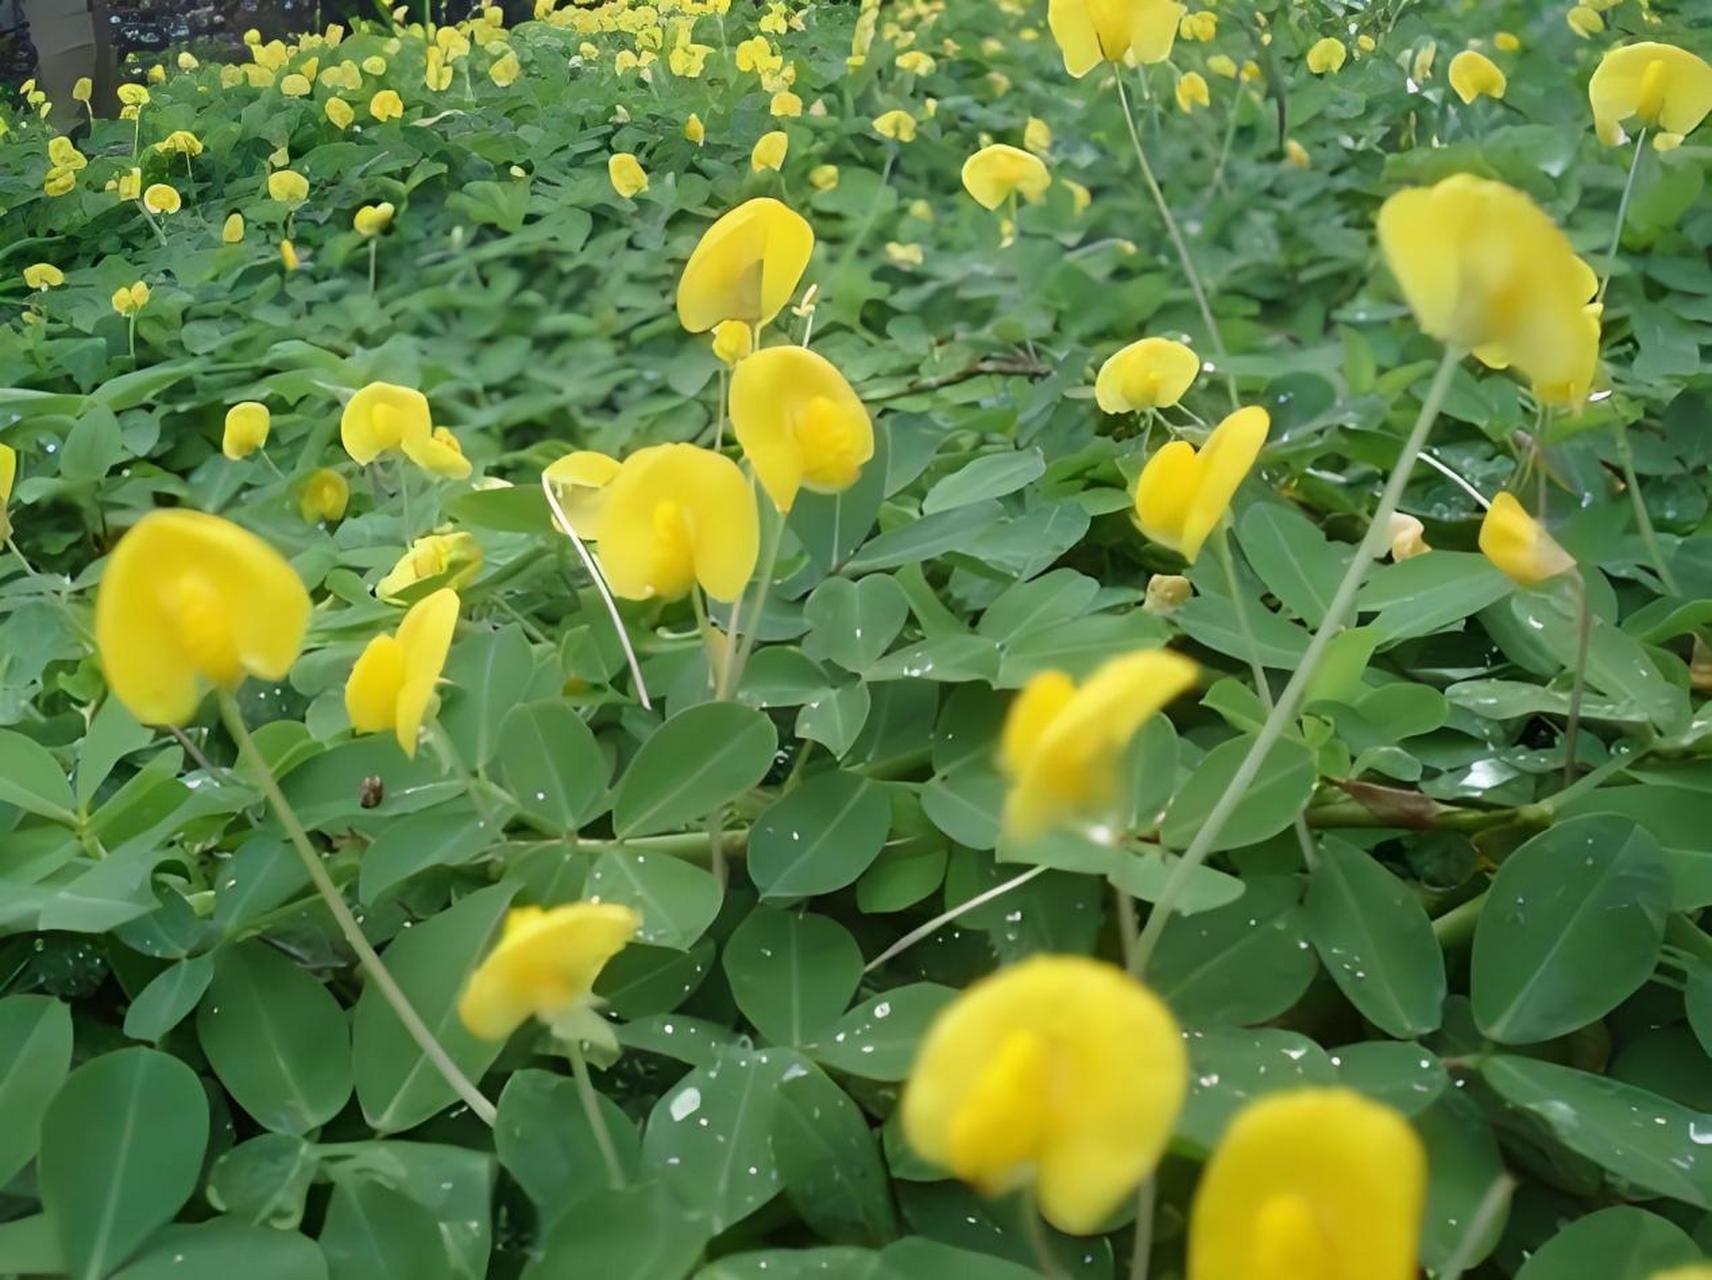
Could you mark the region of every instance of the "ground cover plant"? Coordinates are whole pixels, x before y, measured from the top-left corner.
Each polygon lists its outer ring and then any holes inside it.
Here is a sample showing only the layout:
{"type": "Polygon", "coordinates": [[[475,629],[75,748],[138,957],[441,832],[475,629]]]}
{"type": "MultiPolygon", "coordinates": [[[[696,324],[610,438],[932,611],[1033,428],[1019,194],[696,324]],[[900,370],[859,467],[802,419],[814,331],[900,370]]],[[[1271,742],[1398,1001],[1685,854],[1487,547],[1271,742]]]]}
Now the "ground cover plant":
{"type": "Polygon", "coordinates": [[[1057,1278],[1703,1280],[1712,1239],[1712,831],[1712,536],[1707,535],[1708,115],[1712,17],[1692,3],[1005,0],[992,4],[541,4],[530,22],[407,9],[288,40],[252,36],[242,65],[176,52],[133,68],[114,119],[21,88],[0,116],[0,1274],[153,1277],[1057,1278]]]}

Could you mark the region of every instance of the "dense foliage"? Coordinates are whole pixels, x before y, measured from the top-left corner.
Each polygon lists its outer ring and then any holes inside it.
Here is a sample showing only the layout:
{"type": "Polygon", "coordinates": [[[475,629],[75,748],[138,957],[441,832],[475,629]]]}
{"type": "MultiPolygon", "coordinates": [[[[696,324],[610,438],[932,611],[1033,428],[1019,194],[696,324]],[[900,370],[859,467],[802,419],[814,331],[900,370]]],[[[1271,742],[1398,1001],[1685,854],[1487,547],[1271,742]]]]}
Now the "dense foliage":
{"type": "Polygon", "coordinates": [[[983,1197],[911,1151],[897,1097],[932,1018],[981,974],[1044,951],[1122,959],[1176,866],[1183,890],[1145,974],[1187,1032],[1191,1089],[1157,1178],[1152,1272],[1181,1276],[1190,1203],[1205,1159],[1246,1101],[1294,1084],[1343,1082],[1409,1116],[1429,1162],[1419,1264],[1433,1276],[1641,1279],[1712,1250],[1712,826],[1708,388],[1699,359],[1712,317],[1705,131],[1666,151],[1597,138],[1585,86],[1605,50],[1635,38],[1712,51],[1702,5],[1221,0],[1161,64],[1069,77],[1040,3],[735,6],[552,8],[508,31],[493,13],[430,47],[413,19],[256,48],[247,69],[169,58],[127,119],[94,119],[65,147],[21,95],[0,141],[0,443],[17,450],[0,583],[0,1273],[152,1277],[845,1277],[882,1280],[1130,1275],[1133,1213],[1093,1235],[1039,1234],[1026,1196],[983,1197]],[[726,367],[673,309],[678,276],[712,220],[754,195],[781,198],[817,236],[802,290],[763,337],[810,344],[848,378],[875,421],[875,451],[850,489],[796,500],[754,650],[732,698],[715,699],[706,634],[689,600],[622,603],[647,694],[538,480],[563,453],[726,439],[726,367]],[[1181,863],[1320,625],[1441,362],[1375,250],[1381,200],[1459,172],[1500,179],[1534,198],[1600,275],[1626,197],[1590,402],[1556,409],[1512,372],[1463,359],[1400,505],[1421,527],[1373,569],[1294,718],[1198,867],[1181,863]],[[94,594],[120,537],[163,505],[225,514],[286,555],[314,599],[307,650],[281,683],[245,682],[237,705],[362,929],[455,1062],[498,1107],[490,1127],[433,1068],[350,950],[212,698],[182,730],[143,726],[108,689],[94,639],[94,594]],[[1129,744],[1118,823],[1021,840],[1001,831],[1000,724],[1029,678],[1165,645],[1197,660],[1198,682],[1129,744]],[[506,1040],[471,1035],[457,1001],[512,908],[582,899],[633,907],[642,929],[599,978],[611,1043],[589,1043],[618,1171],[611,1179],[564,1046],[534,1022],[506,1040]],[[1168,435],[1201,442],[1234,392],[1271,415],[1265,450],[1194,566],[1135,527],[1134,479],[1168,435]],[[358,654],[412,602],[451,581],[463,600],[437,709],[414,756],[389,733],[353,737],[344,687],[358,654]],[[344,401],[376,380],[421,390],[474,472],[452,479],[390,456],[360,467],[339,446],[344,401]],[[1205,362],[1180,407],[1107,415],[1094,400],[1099,363],[1145,334],[1185,339],[1205,362]],[[1483,505],[1514,490],[1580,569],[1522,588],[1476,550],[1483,505]],[[1042,198],[982,207],[958,179],[966,158],[993,140],[1040,154],[1054,179],[1042,198]],[[1145,147],[1218,319],[1211,335],[1136,160],[1145,147]],[[1448,64],[1471,44],[1503,68],[1502,96],[1462,101],[1448,64]],[[455,554],[398,576],[414,539],[458,533],[455,554]],[[267,405],[265,444],[229,436],[231,406],[267,405]],[[773,169],[750,154],[775,129],[789,148],[773,169]]]}

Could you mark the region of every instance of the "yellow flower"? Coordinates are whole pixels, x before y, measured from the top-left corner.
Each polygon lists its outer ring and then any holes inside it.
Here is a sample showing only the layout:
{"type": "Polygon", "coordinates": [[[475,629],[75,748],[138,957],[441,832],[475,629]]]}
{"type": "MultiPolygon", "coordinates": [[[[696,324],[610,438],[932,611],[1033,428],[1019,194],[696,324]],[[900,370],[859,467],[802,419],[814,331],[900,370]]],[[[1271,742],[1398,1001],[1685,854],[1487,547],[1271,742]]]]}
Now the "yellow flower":
{"type": "Polygon", "coordinates": [[[1135,494],[1135,523],[1150,540],[1172,548],[1193,564],[1204,543],[1227,513],[1232,498],[1252,467],[1265,442],[1270,420],[1266,410],[1252,405],[1233,412],[1218,425],[1198,452],[1186,441],[1174,440],[1161,447],[1149,460],[1138,479],[1135,494]]]}
{"type": "Polygon", "coordinates": [[[508,915],[499,943],[469,978],[458,1004],[460,1020],[473,1035],[490,1040],[505,1039],[532,1015],[550,1024],[590,1004],[593,985],[605,965],[632,939],[642,923],[639,915],[626,905],[575,902],[548,910],[532,906],[513,909],[508,915]]]}
{"type": "Polygon", "coordinates": [[[147,104],[150,100],[150,94],[145,86],[132,83],[118,86],[116,94],[121,103],[128,106],[135,106],[139,107],[147,104]]]}
{"type": "Polygon", "coordinates": [[[360,734],[393,731],[406,755],[414,758],[424,720],[428,717],[458,619],[460,600],[455,590],[444,586],[409,607],[395,635],[383,633],[372,638],[355,663],[345,688],[345,705],[353,730],[360,734]]]}
{"type": "Polygon", "coordinates": [[[1310,154],[1304,146],[1295,138],[1287,138],[1285,145],[1285,159],[1288,164],[1299,169],[1307,169],[1311,167],[1312,162],[1310,154]]]}
{"type": "Polygon", "coordinates": [[[815,235],[806,220],[778,200],[759,196],[726,213],[704,233],[685,267],[678,286],[676,303],[680,321],[688,332],[705,332],[724,320],[735,320],[759,327],[771,321],[791,299],[812,254],[815,235]]]}
{"type": "Polygon", "coordinates": [[[247,675],[277,682],[285,677],[301,650],[310,612],[309,595],[289,563],[260,538],[221,518],[182,508],[155,511],[143,517],[117,544],[100,584],[95,609],[95,641],[110,689],[140,722],[181,726],[192,717],[208,685],[233,691],[247,675]]]}
{"type": "Polygon", "coordinates": [[[295,272],[301,265],[299,256],[292,241],[284,238],[279,245],[279,252],[283,268],[288,272],[295,272]]]}
{"type": "Polygon", "coordinates": [[[898,69],[913,75],[930,75],[936,70],[936,63],[933,57],[924,51],[911,49],[899,54],[894,63],[898,69]]]}
{"type": "Polygon", "coordinates": [[[454,479],[464,479],[470,475],[472,468],[462,451],[461,444],[453,433],[445,427],[434,427],[425,439],[406,436],[401,443],[402,450],[416,465],[433,474],[454,479]]]}
{"type": "Polygon", "coordinates": [[[716,357],[729,367],[734,366],[753,351],[753,330],[748,324],[735,320],[726,320],[713,327],[712,350],[716,357]]]}
{"type": "Polygon", "coordinates": [[[426,51],[425,58],[424,81],[425,87],[432,92],[442,92],[450,86],[453,76],[453,68],[445,59],[443,52],[436,46],[430,46],[426,51]]]}
{"type": "Polygon", "coordinates": [[[56,136],[50,140],[48,147],[48,157],[51,165],[75,171],[82,170],[87,164],[87,158],[80,152],[68,137],[56,136]]]}
{"type": "Polygon", "coordinates": [[[1617,48],[1606,54],[1590,80],[1589,95],[1599,137],[1608,144],[1621,141],[1624,122],[1631,120],[1679,140],[1699,126],[1712,109],[1712,66],[1690,52],[1667,44],[1644,42],[1617,48]]]}
{"type": "Polygon", "coordinates": [[[44,194],[50,197],[56,197],[68,194],[76,188],[76,175],[74,170],[63,167],[55,167],[49,169],[44,179],[43,188],[44,194]]]}
{"type": "Polygon", "coordinates": [[[1450,85],[1465,104],[1471,104],[1477,97],[1486,96],[1502,100],[1507,88],[1507,80],[1500,68],[1481,52],[1466,48],[1451,60],[1448,74],[1450,85]]]}
{"type": "Polygon", "coordinates": [[[1306,60],[1307,69],[1314,75],[1323,75],[1339,71],[1347,59],[1347,47],[1337,38],[1328,36],[1319,40],[1309,49],[1306,60]]]}
{"type": "Polygon", "coordinates": [[[1431,549],[1424,539],[1424,524],[1417,518],[1404,512],[1393,512],[1387,532],[1392,559],[1398,561],[1424,554],[1431,549]]]}
{"type": "Polygon", "coordinates": [[[792,118],[801,116],[803,109],[801,97],[789,90],[781,90],[773,95],[769,107],[770,114],[777,118],[792,118]]]}
{"type": "Polygon", "coordinates": [[[1238,74],[1238,67],[1234,60],[1225,54],[1214,54],[1207,59],[1208,70],[1224,78],[1235,79],[1238,74]]]}
{"type": "Polygon", "coordinates": [[[386,59],[377,55],[370,55],[361,62],[361,71],[371,76],[377,76],[385,74],[387,67],[386,59]]]}
{"type": "Polygon", "coordinates": [[[1049,0],[1048,24],[1062,54],[1068,75],[1080,79],[1102,61],[1121,64],[1127,61],[1148,64],[1166,61],[1171,53],[1186,6],[1171,0],[1049,0]]]}
{"type": "Polygon", "coordinates": [[[923,246],[918,243],[903,243],[892,241],[885,244],[884,251],[889,262],[900,267],[920,267],[926,258],[923,246]]]}
{"type": "Polygon", "coordinates": [[[1020,194],[1031,203],[1040,201],[1051,182],[1051,176],[1045,164],[1037,157],[1021,149],[1005,144],[993,144],[984,147],[969,157],[962,166],[961,177],[965,189],[984,207],[990,210],[996,209],[1014,194],[1020,194]]]}
{"type": "Polygon", "coordinates": [[[271,418],[267,405],[253,401],[244,401],[233,405],[225,416],[222,446],[223,455],[232,461],[241,460],[265,444],[269,434],[271,418]]]}
{"type": "Polygon", "coordinates": [[[1704,1264],[1690,1264],[1654,1274],[1650,1280],[1712,1280],[1712,1265],[1704,1264]]]}
{"type": "Polygon", "coordinates": [[[117,313],[126,318],[132,317],[146,305],[150,297],[150,290],[147,284],[139,281],[129,286],[121,286],[112,296],[112,306],[117,313]]]}
{"type": "Polygon", "coordinates": [[[1580,4],[1569,10],[1566,16],[1566,22],[1575,34],[1585,39],[1605,30],[1605,23],[1599,12],[1585,4],[1580,4]]]}
{"type": "Polygon", "coordinates": [[[1210,11],[1203,11],[1184,16],[1179,25],[1179,36],[1193,41],[1208,42],[1216,38],[1218,21],[1216,14],[1210,11]]]}
{"type": "Polygon", "coordinates": [[[280,92],[285,96],[297,98],[308,96],[313,89],[310,80],[302,74],[296,73],[289,73],[279,81],[280,92]]]}
{"type": "Polygon", "coordinates": [[[1526,195],[1498,182],[1458,174],[1431,187],[1406,189],[1390,197],[1380,211],[1378,226],[1381,249],[1423,331],[1462,351],[1495,345],[1538,384],[1572,383],[1586,369],[1588,272],[1558,228],[1526,195]]]}
{"type": "Polygon", "coordinates": [[[734,433],[764,490],[780,512],[790,511],[800,488],[828,494],[850,488],[873,453],[874,441],[870,416],[842,374],[827,359],[804,347],[782,346],[757,351],[735,367],[730,389],[730,415],[734,433]]]}
{"type": "Polygon", "coordinates": [[[1210,106],[1210,91],[1206,80],[1199,73],[1191,71],[1179,77],[1175,87],[1175,97],[1179,110],[1186,114],[1191,113],[1198,107],[1205,108],[1210,106]]]}
{"type": "Polygon", "coordinates": [[[1196,664],[1168,650],[1144,650],[1111,659],[1098,668],[1080,688],[1062,671],[1050,670],[1034,675],[1012,702],[1002,732],[998,759],[1009,784],[1002,816],[1003,829],[1014,838],[1029,839],[1071,821],[1104,821],[1118,797],[1121,762],[1129,741],[1147,719],[1195,683],[1196,664]]]}
{"type": "Polygon", "coordinates": [[[155,214],[175,214],[183,206],[179,192],[174,187],[163,183],[154,183],[144,190],[141,197],[144,208],[155,214]]]}
{"type": "Polygon", "coordinates": [[[227,216],[222,226],[221,237],[223,244],[236,244],[243,241],[245,234],[245,223],[241,213],[233,212],[227,216]]]}
{"type": "Polygon", "coordinates": [[[1071,179],[1060,179],[1062,185],[1068,189],[1071,194],[1073,213],[1079,215],[1087,210],[1092,204],[1092,193],[1087,187],[1071,179]]]}
{"type": "Polygon", "coordinates": [[[418,390],[384,382],[372,382],[356,392],[343,408],[340,427],[342,444],[352,459],[360,465],[368,464],[387,451],[404,448],[407,441],[418,446],[432,434],[431,411],[426,397],[418,390]]]}
{"type": "Polygon", "coordinates": [[[1195,1196],[1190,1222],[1188,1280],[1413,1280],[1425,1199],[1426,1161],[1421,1142],[1405,1119],[1389,1108],[1347,1089],[1313,1088],[1276,1093],[1254,1102],[1236,1116],[1205,1169],[1195,1196]]]}
{"type": "Polygon", "coordinates": [[[491,80],[497,87],[506,88],[513,84],[521,76],[521,63],[515,51],[509,49],[490,64],[488,73],[491,80]]]}
{"type": "Polygon", "coordinates": [[[903,143],[911,142],[916,138],[917,122],[909,112],[899,109],[893,109],[885,112],[871,122],[876,132],[885,137],[903,143]]]}
{"type": "Polygon", "coordinates": [[[335,522],[343,518],[348,505],[350,492],[348,482],[338,471],[323,467],[311,472],[302,483],[297,496],[297,505],[300,516],[306,523],[335,522]]]}
{"type": "Polygon", "coordinates": [[[1377,41],[1370,34],[1363,32],[1356,38],[1357,57],[1373,52],[1377,47],[1377,41]]]}
{"type": "Polygon", "coordinates": [[[597,451],[581,450],[564,455],[548,466],[542,474],[552,487],[564,514],[575,532],[586,541],[598,540],[600,516],[605,510],[608,486],[622,468],[617,460],[597,451]]]}
{"type": "Polygon", "coordinates": [[[777,171],[782,167],[788,151],[789,143],[788,135],[783,130],[774,130],[763,135],[754,145],[751,156],[751,166],[754,173],[768,170],[777,171]]]}
{"type": "Polygon", "coordinates": [[[86,105],[91,101],[93,88],[91,77],[84,76],[77,79],[74,84],[71,95],[74,101],[86,105]]]}
{"type": "Polygon", "coordinates": [[[203,145],[200,140],[194,133],[187,130],[175,130],[154,147],[156,151],[162,153],[175,153],[198,157],[203,151],[203,145]]]}
{"type": "MultiPolygon", "coordinates": [[[[684,443],[643,448],[627,458],[606,489],[604,506],[593,533],[601,542],[600,560],[613,593],[626,599],[679,599],[698,583],[709,596],[724,602],[736,601],[752,576],[758,551],[758,517],[747,480],[735,463],[722,455],[684,443]]],[[[739,364],[739,373],[756,357],[739,364]]]]}
{"type": "Polygon", "coordinates": [[[1097,377],[1095,392],[1097,404],[1105,413],[1116,414],[1168,407],[1176,404],[1191,386],[1200,370],[1200,358],[1184,343],[1157,337],[1148,337],[1130,344],[1103,362],[1097,377]]]}
{"type": "Polygon", "coordinates": [[[307,198],[309,190],[308,182],[302,175],[291,169],[281,169],[269,174],[267,181],[267,191],[270,198],[276,201],[294,206],[301,204],[307,198]]]}
{"type": "Polygon", "coordinates": [[[1053,141],[1053,134],[1051,128],[1043,119],[1031,116],[1026,123],[1023,136],[1024,148],[1033,153],[1043,155],[1050,151],[1053,141]]]}
{"type": "Polygon", "coordinates": [[[17,467],[17,454],[13,447],[0,442],[0,541],[10,537],[11,529],[6,510],[15,483],[17,467]]]}
{"type": "Polygon", "coordinates": [[[483,552],[473,536],[466,532],[456,532],[426,535],[415,540],[396,564],[376,585],[376,594],[381,600],[396,603],[417,584],[441,578],[440,585],[456,589],[467,585],[480,571],[483,561],[483,552]]]}
{"type": "Polygon", "coordinates": [[[1497,495],[1483,520],[1479,534],[1479,550],[1500,570],[1523,586],[1534,586],[1573,569],[1576,563],[1540,523],[1531,518],[1512,494],[1503,491],[1497,495]]]}
{"type": "Polygon", "coordinates": [[[705,139],[705,127],[698,114],[692,112],[685,120],[683,128],[684,137],[698,147],[702,145],[705,139]]]}
{"type": "Polygon", "coordinates": [[[403,103],[398,93],[390,89],[378,91],[369,101],[369,112],[378,123],[401,118],[403,113],[403,103]]]}
{"type": "Polygon", "coordinates": [[[62,285],[65,280],[64,272],[55,265],[47,263],[36,263],[25,268],[22,274],[26,286],[32,290],[43,291],[62,285]]]}
{"type": "Polygon", "coordinates": [[[384,201],[374,205],[361,206],[353,218],[353,229],[366,238],[372,238],[381,234],[391,226],[396,211],[392,203],[384,201]]]}
{"type": "Polygon", "coordinates": [[[927,1160],[949,1169],[987,1195],[998,1195],[1032,1180],[1042,1215],[1061,1231],[1092,1234],[1153,1169],[1162,1154],[1188,1087],[1189,1061],[1178,1026],[1163,1002],[1121,968],[1085,957],[1037,955],[973,983],[939,1014],[926,1034],[901,1099],[902,1126],[910,1145],[927,1160]]]}
{"type": "Polygon", "coordinates": [[[819,191],[825,192],[833,190],[838,186],[840,175],[838,166],[831,164],[822,164],[811,169],[808,176],[808,181],[813,188],[819,191]]]}
{"type": "Polygon", "coordinates": [[[181,51],[176,57],[176,65],[181,72],[188,72],[196,69],[200,63],[189,51],[181,51]]]}
{"type": "Polygon", "coordinates": [[[649,180],[634,153],[620,152],[609,156],[608,173],[612,187],[619,196],[629,199],[648,189],[649,180]]]}
{"type": "Polygon", "coordinates": [[[1506,31],[1498,31],[1493,38],[1494,47],[1501,52],[1510,53],[1518,52],[1522,46],[1521,40],[1513,33],[1506,31]]]}
{"type": "Polygon", "coordinates": [[[142,191],[141,168],[133,167],[108,184],[122,200],[140,200],[142,191]]]}

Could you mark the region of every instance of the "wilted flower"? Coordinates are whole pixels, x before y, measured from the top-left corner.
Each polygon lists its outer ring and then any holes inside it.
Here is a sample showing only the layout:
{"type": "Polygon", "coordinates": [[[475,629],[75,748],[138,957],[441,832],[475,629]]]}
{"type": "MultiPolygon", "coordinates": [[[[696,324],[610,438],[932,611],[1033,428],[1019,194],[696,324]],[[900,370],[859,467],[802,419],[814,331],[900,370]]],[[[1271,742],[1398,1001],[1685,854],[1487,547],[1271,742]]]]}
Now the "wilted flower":
{"type": "Polygon", "coordinates": [[[244,401],[233,405],[225,416],[221,452],[230,460],[241,460],[264,445],[268,437],[271,419],[267,405],[254,401],[244,401]]]}
{"type": "Polygon", "coordinates": [[[592,987],[607,963],[635,936],[642,919],[628,906],[584,901],[547,909],[531,906],[513,909],[508,916],[499,942],[470,977],[457,1005],[461,1022],[473,1035],[490,1040],[505,1039],[532,1015],[549,1024],[560,1022],[593,1002],[592,987]]]}
{"type": "Polygon", "coordinates": [[[1431,549],[1424,539],[1424,526],[1418,518],[1403,512],[1393,512],[1387,532],[1391,555],[1394,561],[1400,561],[1424,554],[1431,549]]]}
{"type": "Polygon", "coordinates": [[[1186,441],[1174,440],[1161,447],[1149,460],[1138,479],[1135,492],[1134,519],[1139,528],[1151,540],[1176,550],[1188,563],[1194,563],[1204,543],[1228,512],[1231,501],[1264,446],[1270,419],[1265,409],[1251,405],[1233,412],[1219,424],[1199,451],[1186,441]]]}
{"type": "Polygon", "coordinates": [[[345,687],[345,706],[353,729],[359,733],[394,732],[406,756],[414,757],[423,724],[430,713],[458,618],[460,603],[456,590],[443,586],[409,607],[395,634],[374,635],[357,660],[345,687]]]}

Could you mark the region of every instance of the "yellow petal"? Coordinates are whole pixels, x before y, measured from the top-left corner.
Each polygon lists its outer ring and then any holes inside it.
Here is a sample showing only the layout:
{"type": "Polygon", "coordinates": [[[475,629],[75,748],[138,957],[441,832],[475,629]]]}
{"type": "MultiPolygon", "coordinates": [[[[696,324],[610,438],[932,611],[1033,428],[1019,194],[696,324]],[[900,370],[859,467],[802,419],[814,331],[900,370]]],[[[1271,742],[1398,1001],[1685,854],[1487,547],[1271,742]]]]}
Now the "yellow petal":
{"type": "Polygon", "coordinates": [[[431,415],[427,399],[419,390],[376,381],[357,391],[344,407],[340,423],[341,440],[348,454],[360,465],[366,465],[388,450],[401,448],[407,439],[419,446],[432,435],[431,415]]]}
{"type": "Polygon", "coordinates": [[[993,144],[983,148],[966,159],[961,171],[961,178],[965,188],[976,201],[989,210],[996,209],[1015,193],[1032,202],[1039,201],[1051,183],[1050,172],[1040,158],[1024,150],[1004,144],[993,144]]]}
{"type": "Polygon", "coordinates": [[[1464,49],[1451,60],[1448,76],[1451,86],[1465,104],[1471,104],[1477,97],[1486,96],[1502,100],[1507,89],[1507,81],[1503,72],[1485,55],[1475,50],[1464,49]]]}
{"type": "Polygon", "coordinates": [[[1195,561],[1204,542],[1224,517],[1237,490],[1252,468],[1265,441],[1270,421],[1268,412],[1256,405],[1237,410],[1226,417],[1213,432],[1197,456],[1197,483],[1184,521],[1179,551],[1191,564],[1195,561]]]}
{"type": "Polygon", "coordinates": [[[689,332],[704,332],[729,319],[756,326],[769,323],[793,296],[814,248],[814,234],[804,218],[773,198],[758,197],[733,209],[712,225],[702,237],[686,265],[678,286],[677,305],[680,321],[689,332]]]}
{"type": "Polygon", "coordinates": [[[1199,469],[1194,448],[1187,441],[1173,440],[1162,446],[1148,461],[1137,480],[1134,501],[1134,517],[1137,525],[1150,540],[1175,550],[1181,550],[1184,528],[1199,475],[1199,469]]]}
{"type": "Polygon", "coordinates": [[[762,486],[779,511],[789,511],[801,486],[820,492],[840,492],[854,483],[874,449],[872,424],[863,405],[841,373],[825,358],[805,347],[773,347],[755,353],[736,365],[730,387],[730,415],[735,435],[762,486]]]}
{"type": "Polygon", "coordinates": [[[3,510],[10,498],[14,486],[17,467],[17,451],[11,446],[0,442],[0,510],[3,510]]]}
{"type": "Polygon", "coordinates": [[[414,756],[420,733],[446,660],[458,617],[460,603],[456,590],[441,588],[413,605],[406,614],[397,631],[397,642],[403,658],[401,678],[393,724],[400,745],[408,756],[414,756]]]}
{"type": "Polygon", "coordinates": [[[232,405],[225,417],[221,451],[230,460],[240,460],[264,445],[268,437],[271,417],[266,405],[251,400],[232,405]]]}
{"type": "Polygon", "coordinates": [[[1602,139],[1619,135],[1622,122],[1635,118],[1644,126],[1683,136],[1692,131],[1712,112],[1712,65],[1686,50],[1664,43],[1640,42],[1607,52],[1589,83],[1589,101],[1602,139]]]}
{"type": "Polygon", "coordinates": [[[1187,345],[1164,338],[1149,337],[1130,344],[1105,361],[1098,374],[1095,389],[1096,401],[1104,412],[1115,414],[1175,405],[1192,384],[1200,370],[1200,359],[1187,345]]]}
{"type": "Polygon", "coordinates": [[[1502,492],[1497,495],[1483,520],[1479,535],[1480,550],[1502,572],[1524,586],[1534,586],[1573,568],[1575,561],[1536,520],[1529,516],[1512,493],[1502,492]]]}
{"type": "Polygon", "coordinates": [[[531,1014],[548,1020],[587,1000],[602,969],[633,937],[642,920],[631,908],[622,905],[579,902],[547,910],[536,907],[517,908],[509,914],[500,942],[472,974],[459,1000],[459,1018],[472,1034],[485,1039],[505,1039],[531,1014]]]}
{"type": "Polygon", "coordinates": [[[355,663],[345,689],[345,707],[353,729],[361,733],[383,732],[392,729],[396,721],[399,692],[403,684],[405,664],[403,648],[392,634],[381,634],[372,638],[355,663]]]}
{"type": "Polygon", "coordinates": [[[582,450],[566,454],[547,467],[543,474],[554,488],[564,514],[579,537],[586,541],[598,541],[600,519],[606,503],[606,488],[619,473],[621,465],[616,459],[597,451],[582,450]]]}
{"type": "Polygon", "coordinates": [[[401,449],[412,462],[433,474],[455,479],[466,479],[471,473],[471,465],[463,454],[457,438],[445,427],[436,427],[426,435],[405,434],[401,442],[401,449]]]}
{"type": "Polygon", "coordinates": [[[644,448],[628,458],[608,488],[606,509],[600,521],[602,566],[614,593],[627,599],[679,598],[698,582],[712,598],[731,603],[742,593],[754,571],[759,539],[758,517],[749,486],[736,464],[724,456],[685,443],[644,448]]]}
{"type": "Polygon", "coordinates": [[[1413,1280],[1425,1197],[1425,1157],[1418,1137],[1399,1114],[1354,1092],[1340,1089],[1307,1089],[1269,1095],[1241,1112],[1230,1126],[1202,1176],[1193,1205],[1189,1245],[1189,1280],[1413,1280]]]}

